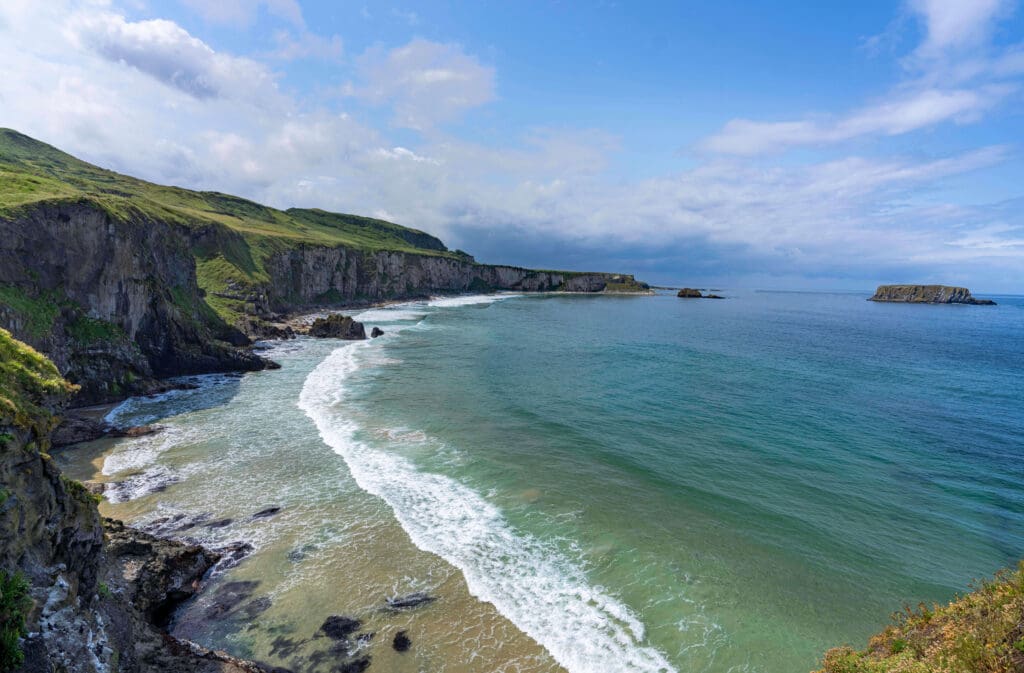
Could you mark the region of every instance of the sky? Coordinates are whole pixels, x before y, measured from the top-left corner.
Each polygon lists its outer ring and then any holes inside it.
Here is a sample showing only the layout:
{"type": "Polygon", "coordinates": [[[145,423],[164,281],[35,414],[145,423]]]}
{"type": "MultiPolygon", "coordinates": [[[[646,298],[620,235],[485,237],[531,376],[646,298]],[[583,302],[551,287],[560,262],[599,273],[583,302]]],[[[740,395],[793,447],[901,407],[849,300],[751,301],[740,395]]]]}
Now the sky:
{"type": "Polygon", "coordinates": [[[1015,0],[695,2],[350,2],[319,0],[1,0],[0,5],[0,122],[99,165],[161,183],[233,193],[278,207],[311,207],[376,216],[430,232],[486,262],[628,273],[657,284],[736,288],[864,290],[885,282],[939,282],[991,293],[1024,293],[1024,11],[1015,0]]]}

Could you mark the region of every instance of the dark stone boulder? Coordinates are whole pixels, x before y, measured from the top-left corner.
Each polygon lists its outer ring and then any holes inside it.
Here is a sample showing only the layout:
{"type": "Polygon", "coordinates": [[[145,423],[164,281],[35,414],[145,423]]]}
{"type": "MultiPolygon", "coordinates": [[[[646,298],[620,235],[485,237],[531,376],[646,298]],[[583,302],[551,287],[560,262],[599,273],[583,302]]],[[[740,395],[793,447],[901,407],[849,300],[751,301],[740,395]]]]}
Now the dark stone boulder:
{"type": "Polygon", "coordinates": [[[279,506],[271,506],[259,511],[251,516],[252,519],[257,519],[268,518],[273,516],[280,512],[282,508],[279,506]]]}
{"type": "Polygon", "coordinates": [[[366,340],[366,335],[364,325],[354,320],[350,317],[339,314],[333,314],[325,318],[318,318],[311,324],[308,332],[310,336],[320,338],[333,338],[351,340],[366,340]]]}
{"type": "Polygon", "coordinates": [[[383,335],[384,331],[378,327],[374,326],[371,332],[371,337],[373,338],[377,338],[383,335]]]}
{"type": "Polygon", "coordinates": [[[336,640],[342,640],[347,638],[358,630],[362,624],[360,620],[340,615],[334,615],[328,617],[322,625],[321,629],[327,637],[336,640]]]}
{"type": "Polygon", "coordinates": [[[97,439],[106,435],[108,430],[102,420],[70,412],[61,419],[59,424],[52,433],[52,447],[60,447],[97,439]]]}
{"type": "Polygon", "coordinates": [[[394,650],[400,652],[404,652],[410,649],[412,642],[408,636],[406,631],[403,630],[398,632],[394,637],[392,645],[394,650]]]}
{"type": "Polygon", "coordinates": [[[704,295],[703,298],[716,299],[724,299],[724,297],[720,295],[714,294],[707,294],[709,295],[704,295]]]}
{"type": "Polygon", "coordinates": [[[425,592],[417,592],[404,596],[385,599],[390,610],[400,610],[414,607],[435,601],[437,599],[425,592]]]}
{"type": "Polygon", "coordinates": [[[677,296],[681,298],[702,298],[703,296],[701,292],[697,289],[689,288],[683,288],[678,291],[677,296]]]}

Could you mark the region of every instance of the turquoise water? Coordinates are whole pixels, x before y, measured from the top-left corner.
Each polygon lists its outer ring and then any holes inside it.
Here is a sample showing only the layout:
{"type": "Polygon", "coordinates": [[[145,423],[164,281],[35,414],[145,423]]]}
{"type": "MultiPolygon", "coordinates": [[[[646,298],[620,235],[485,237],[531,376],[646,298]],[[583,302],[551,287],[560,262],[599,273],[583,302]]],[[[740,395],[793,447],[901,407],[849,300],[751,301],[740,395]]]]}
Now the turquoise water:
{"type": "MultiPolygon", "coordinates": [[[[143,520],[174,509],[210,509],[240,471],[271,473],[281,502],[356,503],[306,529],[301,516],[259,532],[253,568],[277,536],[322,538],[358,519],[398,521],[414,546],[462,572],[471,595],[492,604],[567,670],[800,671],[812,669],[826,647],[848,642],[860,646],[901,604],[944,599],[1024,555],[1024,298],[997,297],[997,307],[887,305],[866,302],[865,295],[737,292],[724,301],[561,295],[451,299],[368,311],[361,318],[386,330],[382,339],[355,344],[301,341],[277,353],[284,371],[247,377],[227,395],[223,385],[190,394],[191,403],[137,402],[117,412],[127,420],[170,415],[169,424],[194,433],[158,450],[121,442],[107,460],[112,475],[123,469],[180,471],[181,483],[113,508],[143,520]],[[274,407],[281,415],[247,430],[245,446],[227,452],[236,463],[219,481],[208,476],[219,468],[231,425],[274,407]],[[282,435],[288,437],[291,469],[279,467],[282,435]]],[[[322,577],[313,573],[288,580],[315,592],[322,577]]],[[[210,633],[231,643],[232,633],[210,633]]]]}

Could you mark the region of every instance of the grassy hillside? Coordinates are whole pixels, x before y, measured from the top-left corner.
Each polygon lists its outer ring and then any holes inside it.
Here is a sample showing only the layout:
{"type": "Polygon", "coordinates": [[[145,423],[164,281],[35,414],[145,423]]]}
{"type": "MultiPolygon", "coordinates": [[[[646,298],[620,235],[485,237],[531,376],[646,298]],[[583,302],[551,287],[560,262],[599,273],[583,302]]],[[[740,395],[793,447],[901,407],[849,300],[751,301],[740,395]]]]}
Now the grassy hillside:
{"type": "Polygon", "coordinates": [[[856,651],[848,647],[835,648],[826,653],[823,669],[816,673],[1017,673],[1024,670],[1024,560],[1015,571],[1005,571],[997,575],[994,581],[983,582],[976,590],[944,606],[921,607],[896,615],[893,624],[871,639],[866,650],[856,651]]]}
{"type": "Polygon", "coordinates": [[[244,303],[214,295],[268,282],[263,263],[273,253],[304,244],[345,247],[366,252],[393,251],[471,260],[463,251],[449,251],[440,240],[424,232],[376,219],[315,209],[278,210],[241,198],[217,192],[203,192],[154,184],[91,165],[57,149],[11,129],[0,129],[0,217],[14,218],[42,202],[83,202],[97,206],[112,216],[125,221],[160,220],[189,228],[197,233],[195,249],[198,285],[208,292],[208,302],[227,322],[234,322],[243,312],[244,303]]]}
{"type": "MultiPolygon", "coordinates": [[[[49,422],[50,414],[45,409],[47,405],[70,394],[75,388],[61,377],[53,363],[45,357],[27,345],[14,339],[8,331],[0,328],[0,425],[10,425],[29,427],[49,422]]],[[[49,427],[36,427],[39,434],[48,431],[49,427]]]]}
{"type": "Polygon", "coordinates": [[[44,200],[86,198],[101,205],[113,214],[125,215],[135,211],[185,225],[198,226],[220,223],[248,237],[271,237],[288,242],[348,246],[359,249],[400,251],[453,256],[439,240],[423,232],[376,219],[316,210],[293,209],[282,211],[237,197],[215,192],[200,192],[158,185],[93,166],[46,144],[9,129],[0,129],[0,216],[11,216],[25,206],[44,200]]]}

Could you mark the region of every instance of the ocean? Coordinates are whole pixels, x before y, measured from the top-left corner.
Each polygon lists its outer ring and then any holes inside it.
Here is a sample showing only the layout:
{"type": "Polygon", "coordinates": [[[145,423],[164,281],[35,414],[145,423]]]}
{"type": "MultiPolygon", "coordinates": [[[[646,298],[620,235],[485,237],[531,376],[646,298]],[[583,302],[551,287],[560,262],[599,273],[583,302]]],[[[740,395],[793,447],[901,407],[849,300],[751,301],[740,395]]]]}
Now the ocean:
{"type": "Polygon", "coordinates": [[[182,534],[214,546],[241,540],[254,546],[246,560],[213,576],[203,596],[182,608],[174,634],[295,671],[328,671],[349,658],[370,656],[372,671],[766,672],[810,671],[828,647],[847,643],[861,648],[904,605],[945,600],[1024,555],[1024,297],[997,297],[995,307],[875,304],[864,294],[732,292],[723,300],[683,300],[665,292],[656,296],[502,295],[443,298],[357,312],[356,317],[386,334],[365,342],[301,339],[271,345],[267,352],[283,369],[246,375],[194,377],[197,388],[128,401],[111,412],[111,420],[127,425],[158,422],[165,430],[145,437],[104,440],[60,457],[73,476],[116,482],[102,511],[142,526],[174,517],[196,523],[182,534]],[[351,642],[347,658],[316,631],[328,615],[357,617],[370,637],[351,642]],[[384,599],[424,591],[437,600],[404,611],[390,610],[384,599]],[[394,652],[390,639],[401,629],[413,640],[409,652],[394,652]],[[271,505],[282,509],[274,517],[251,517],[271,505]]]}

